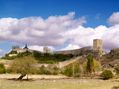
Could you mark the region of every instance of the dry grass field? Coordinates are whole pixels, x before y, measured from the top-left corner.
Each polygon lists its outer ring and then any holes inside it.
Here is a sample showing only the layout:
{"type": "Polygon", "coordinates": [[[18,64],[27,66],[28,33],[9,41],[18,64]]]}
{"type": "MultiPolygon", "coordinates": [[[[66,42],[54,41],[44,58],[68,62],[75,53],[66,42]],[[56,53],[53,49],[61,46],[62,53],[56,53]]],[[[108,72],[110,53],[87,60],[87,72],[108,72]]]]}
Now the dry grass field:
{"type": "Polygon", "coordinates": [[[17,78],[18,76],[19,75],[9,74],[4,75],[6,74],[2,75],[0,75],[0,89],[110,89],[114,86],[115,86],[119,85],[119,81],[118,83],[117,79],[106,80],[94,79],[66,79],[66,77],[64,76],[57,76],[41,75],[34,75],[28,76],[34,80],[28,81],[22,81],[8,80],[12,78],[17,78]]]}

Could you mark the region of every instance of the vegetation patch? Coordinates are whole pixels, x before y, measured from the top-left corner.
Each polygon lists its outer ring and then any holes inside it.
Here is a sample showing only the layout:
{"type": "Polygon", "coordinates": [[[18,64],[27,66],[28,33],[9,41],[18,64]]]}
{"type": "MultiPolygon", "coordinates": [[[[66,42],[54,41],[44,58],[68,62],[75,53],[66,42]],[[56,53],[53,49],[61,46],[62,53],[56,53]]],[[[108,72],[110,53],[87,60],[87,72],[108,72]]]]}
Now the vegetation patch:
{"type": "Polygon", "coordinates": [[[6,70],[4,64],[0,63],[0,74],[6,73],[6,70]]]}
{"type": "Polygon", "coordinates": [[[101,75],[101,77],[105,80],[107,80],[113,77],[113,73],[109,70],[104,70],[101,75]]]}
{"type": "Polygon", "coordinates": [[[68,60],[74,57],[72,54],[55,54],[45,53],[41,53],[37,51],[30,52],[28,51],[20,53],[17,53],[17,55],[13,56],[8,56],[11,54],[16,54],[16,52],[17,51],[11,51],[11,52],[7,54],[3,57],[1,58],[3,59],[12,60],[17,58],[21,58],[27,56],[31,56],[35,58],[35,60],[36,60],[40,63],[45,63],[52,64],[64,61],[68,60]]]}
{"type": "Polygon", "coordinates": [[[62,72],[63,74],[68,76],[71,77],[80,77],[81,72],[79,63],[77,62],[75,62],[65,67],[64,68],[62,72]]]}

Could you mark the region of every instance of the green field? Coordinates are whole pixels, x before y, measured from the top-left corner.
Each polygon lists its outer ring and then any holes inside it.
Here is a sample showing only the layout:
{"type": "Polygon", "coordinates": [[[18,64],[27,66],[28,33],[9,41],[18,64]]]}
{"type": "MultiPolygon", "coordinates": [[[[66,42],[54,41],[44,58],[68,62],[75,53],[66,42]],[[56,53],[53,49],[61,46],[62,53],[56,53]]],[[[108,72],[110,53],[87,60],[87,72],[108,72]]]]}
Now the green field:
{"type": "Polygon", "coordinates": [[[10,80],[3,78],[1,78],[0,81],[0,89],[110,89],[114,86],[115,86],[119,85],[119,82],[115,81],[114,79],[112,80],[107,80],[91,79],[45,79],[47,80],[41,79],[36,79],[35,77],[33,81],[20,81],[10,80]]]}

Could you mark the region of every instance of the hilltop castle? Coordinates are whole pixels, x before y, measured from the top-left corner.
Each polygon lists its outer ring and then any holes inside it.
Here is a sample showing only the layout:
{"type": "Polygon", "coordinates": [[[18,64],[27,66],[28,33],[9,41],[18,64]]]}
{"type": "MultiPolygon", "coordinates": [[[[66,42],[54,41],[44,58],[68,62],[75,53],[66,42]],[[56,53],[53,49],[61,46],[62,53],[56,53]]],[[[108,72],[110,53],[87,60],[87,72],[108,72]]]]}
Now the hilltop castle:
{"type": "MultiPolygon", "coordinates": [[[[16,51],[18,53],[26,52],[27,51],[31,52],[35,51],[30,49],[27,47],[27,43],[24,48],[20,48],[19,46],[12,46],[12,51],[16,51]]],[[[50,47],[49,49],[46,45],[44,48],[43,46],[43,53],[50,53],[50,47]]]]}
{"type": "MultiPolygon", "coordinates": [[[[52,52],[55,54],[67,54],[80,55],[84,56],[89,55],[94,56],[92,57],[98,58],[105,54],[105,51],[103,49],[103,43],[101,39],[94,39],[93,42],[93,48],[89,46],[88,47],[84,47],[79,49],[72,50],[58,51],[52,52]]],[[[27,46],[26,44],[24,48],[20,48],[19,46],[14,46],[12,47],[12,51],[16,51],[18,53],[27,52],[25,51],[33,52],[34,50],[29,49],[27,46]]],[[[50,47],[49,49],[46,45],[43,49],[43,53],[50,53],[50,47]]],[[[14,54],[11,54],[12,57],[14,54]]]]}
{"type": "Polygon", "coordinates": [[[24,48],[20,48],[19,46],[12,46],[12,51],[16,51],[18,53],[29,51],[31,51],[29,48],[28,50],[27,43],[24,48]]]}

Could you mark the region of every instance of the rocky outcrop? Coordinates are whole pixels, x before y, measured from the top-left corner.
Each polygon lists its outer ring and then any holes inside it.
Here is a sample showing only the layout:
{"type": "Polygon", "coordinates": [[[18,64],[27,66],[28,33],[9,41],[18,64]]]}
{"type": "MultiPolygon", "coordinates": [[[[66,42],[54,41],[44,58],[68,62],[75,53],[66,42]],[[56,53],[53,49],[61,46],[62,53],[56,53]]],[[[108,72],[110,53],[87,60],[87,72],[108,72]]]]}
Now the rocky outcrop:
{"type": "Polygon", "coordinates": [[[114,66],[115,65],[119,65],[119,48],[115,48],[117,49],[113,49],[108,53],[102,56],[101,61],[102,65],[110,65],[114,66]]]}

